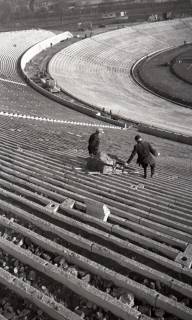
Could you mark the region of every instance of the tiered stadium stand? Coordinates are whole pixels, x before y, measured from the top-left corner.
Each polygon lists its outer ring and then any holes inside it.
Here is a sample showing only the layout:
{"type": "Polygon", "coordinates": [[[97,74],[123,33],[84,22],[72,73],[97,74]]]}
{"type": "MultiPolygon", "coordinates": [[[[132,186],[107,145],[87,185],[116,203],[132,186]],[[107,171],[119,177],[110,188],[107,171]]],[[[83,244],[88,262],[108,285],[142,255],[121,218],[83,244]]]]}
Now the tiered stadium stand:
{"type": "Polygon", "coordinates": [[[50,31],[43,30],[39,30],[31,29],[33,30],[6,32],[0,33],[1,51],[0,55],[1,63],[1,73],[0,77],[4,77],[9,80],[22,82],[21,78],[18,74],[16,66],[17,65],[18,57],[23,54],[23,52],[36,43],[50,37],[54,35],[54,33],[50,31]]]}
{"type": "Polygon", "coordinates": [[[183,109],[181,114],[182,120],[177,116],[180,112],[180,107],[156,97],[140,88],[136,85],[130,75],[130,69],[135,61],[152,52],[168,48],[172,46],[177,46],[182,45],[184,41],[191,41],[191,18],[187,19],[153,23],[149,24],[142,24],[106,33],[84,40],[66,48],[53,57],[49,65],[49,71],[63,89],[70,94],[88,103],[105,109],[119,115],[137,121],[178,132],[180,132],[190,135],[191,131],[191,110],[183,109]]]}
{"type": "MultiPolygon", "coordinates": [[[[39,127],[35,120],[12,119],[8,117],[0,117],[0,206],[1,210],[0,225],[6,227],[9,241],[1,239],[0,247],[14,257],[38,272],[40,272],[70,288],[80,295],[117,315],[121,319],[127,319],[127,313],[134,312],[134,309],[127,309],[126,305],[114,300],[111,288],[106,306],[101,287],[99,292],[84,285],[78,290],[79,281],[74,275],[67,280],[68,271],[62,272],[64,278],[53,276],[60,273],[60,269],[53,267],[49,272],[41,268],[37,255],[27,257],[30,246],[25,250],[18,246],[10,248],[11,238],[28,239],[47,252],[72,259],[71,264],[90,273],[93,279],[94,274],[110,281],[112,288],[119,287],[133,293],[140,312],[145,314],[146,308],[154,314],[153,305],[166,311],[165,319],[169,319],[169,314],[176,314],[178,319],[190,319],[192,312],[189,304],[188,308],[180,303],[191,297],[191,269],[183,268],[175,260],[179,253],[183,253],[192,240],[191,215],[191,182],[189,178],[191,171],[191,147],[169,141],[167,144],[160,138],[145,137],[154,143],[162,155],[158,162],[157,177],[144,181],[141,175],[142,171],[137,174],[132,171],[128,174],[111,176],[99,175],[93,176],[85,173],[85,160],[88,155],[86,148],[88,136],[93,131],[90,127],[61,125],[44,122],[39,127]],[[86,198],[106,203],[112,212],[109,221],[105,223],[85,214],[86,198]],[[76,201],[74,209],[66,208],[62,203],[67,197],[76,201]],[[180,163],[179,158],[184,156],[187,161],[180,163]],[[176,304],[172,295],[179,300],[176,304]],[[175,164],[169,161],[174,158],[175,164]],[[67,250],[72,250],[71,255],[67,250]]],[[[102,142],[102,148],[118,155],[125,160],[132,149],[132,141],[135,134],[134,129],[129,131],[105,129],[105,137],[102,142]]],[[[136,313],[131,319],[136,319],[140,315],[136,313]]],[[[146,319],[158,319],[150,316],[146,319]]],[[[68,319],[74,319],[71,314],[68,319]]],[[[57,302],[58,297],[53,293],[57,302]]],[[[12,290],[16,290],[13,285],[12,290]]]]}
{"type": "Polygon", "coordinates": [[[36,30],[31,30],[0,33],[1,52],[0,55],[1,60],[0,77],[0,83],[1,101],[0,110],[13,113],[19,113],[27,115],[44,117],[85,122],[99,123],[99,122],[77,112],[72,111],[64,106],[62,106],[40,95],[29,87],[27,87],[18,70],[18,60],[25,51],[38,42],[53,36],[54,32],[43,30],[36,30]]]}
{"type": "MultiPolygon", "coordinates": [[[[88,138],[95,128],[90,125],[101,123],[50,101],[26,86],[0,81],[1,108],[8,113],[1,112],[0,117],[0,282],[1,286],[0,299],[0,319],[67,320],[121,320],[192,320],[192,285],[191,258],[192,230],[191,207],[192,183],[190,178],[192,167],[191,146],[144,135],[162,155],[157,160],[157,172],[154,178],[143,179],[141,169],[132,164],[127,172],[108,176],[101,174],[93,175],[86,171],[87,145],[88,138]],[[92,200],[95,207],[100,202],[107,205],[111,212],[107,223],[86,214],[87,200],[92,200]],[[43,120],[39,118],[32,120],[28,114],[76,121],[76,125],[43,120]],[[90,126],[77,124],[80,120],[87,122],[90,126]],[[16,113],[25,113],[25,119],[16,113]]],[[[101,149],[126,160],[132,150],[136,129],[120,130],[105,128],[101,143],[101,149]]],[[[92,57],[87,57],[92,61],[99,60],[95,68],[102,68],[102,60],[95,57],[96,50],[92,49],[92,57]]],[[[115,64],[116,58],[111,59],[111,69],[115,64]]],[[[121,62],[117,59],[118,68],[121,62]]],[[[103,50],[103,57],[107,58],[103,50]]]]}

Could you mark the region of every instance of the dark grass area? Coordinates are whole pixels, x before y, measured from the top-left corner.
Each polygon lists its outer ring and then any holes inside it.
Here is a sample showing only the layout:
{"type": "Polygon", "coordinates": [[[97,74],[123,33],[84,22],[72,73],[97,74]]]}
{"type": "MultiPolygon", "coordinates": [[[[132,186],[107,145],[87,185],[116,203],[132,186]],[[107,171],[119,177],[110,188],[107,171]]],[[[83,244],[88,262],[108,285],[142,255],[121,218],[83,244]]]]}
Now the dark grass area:
{"type": "Polygon", "coordinates": [[[186,51],[181,54],[173,61],[172,66],[172,70],[175,74],[177,76],[182,80],[192,85],[192,46],[190,45],[186,51]]]}
{"type": "MultiPolygon", "coordinates": [[[[147,88],[167,99],[171,99],[174,103],[183,104],[189,107],[192,107],[192,97],[191,92],[192,88],[190,84],[182,80],[173,73],[171,66],[173,60],[174,62],[176,58],[186,52],[186,44],[181,46],[167,51],[151,57],[144,60],[139,63],[134,72],[136,76],[144,85],[147,88]]],[[[184,74],[185,70],[182,71],[184,74]]]]}

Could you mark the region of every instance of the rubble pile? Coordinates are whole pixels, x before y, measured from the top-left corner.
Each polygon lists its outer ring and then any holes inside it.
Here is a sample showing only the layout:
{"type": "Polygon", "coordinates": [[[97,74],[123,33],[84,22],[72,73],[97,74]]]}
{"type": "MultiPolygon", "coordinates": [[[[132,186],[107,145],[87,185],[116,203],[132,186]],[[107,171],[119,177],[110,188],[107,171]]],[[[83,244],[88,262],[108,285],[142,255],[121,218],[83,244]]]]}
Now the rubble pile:
{"type": "MultiPolygon", "coordinates": [[[[147,303],[138,300],[134,295],[123,288],[118,288],[113,282],[103,279],[99,276],[82,269],[79,266],[70,264],[65,258],[46,251],[32,242],[29,238],[25,237],[9,228],[1,228],[0,234],[2,238],[6,239],[12,242],[16,245],[31,252],[59,268],[61,268],[75,277],[82,280],[100,290],[109,294],[127,305],[156,320],[177,320],[177,318],[166,314],[165,311],[151,306],[147,303]]],[[[5,252],[0,249],[0,266],[24,281],[40,290],[47,295],[79,315],[86,320],[114,320],[118,319],[115,316],[99,307],[95,304],[77,295],[69,289],[58,283],[56,287],[54,281],[46,276],[26,265],[25,265],[5,252]]],[[[152,281],[149,279],[143,278],[139,275],[130,272],[129,276],[135,280],[140,282],[146,286],[163,294],[174,300],[182,303],[187,306],[191,307],[191,301],[181,295],[176,294],[164,285],[158,281],[152,281]]],[[[21,220],[17,219],[20,225],[21,220]]],[[[29,228],[33,229],[32,224],[29,228]]],[[[15,221],[13,217],[11,219],[15,221]]]]}
{"type": "Polygon", "coordinates": [[[28,301],[23,299],[16,295],[8,289],[5,286],[1,285],[0,296],[0,314],[4,316],[7,320],[51,320],[51,318],[41,310],[39,309],[34,305],[28,301]]]}

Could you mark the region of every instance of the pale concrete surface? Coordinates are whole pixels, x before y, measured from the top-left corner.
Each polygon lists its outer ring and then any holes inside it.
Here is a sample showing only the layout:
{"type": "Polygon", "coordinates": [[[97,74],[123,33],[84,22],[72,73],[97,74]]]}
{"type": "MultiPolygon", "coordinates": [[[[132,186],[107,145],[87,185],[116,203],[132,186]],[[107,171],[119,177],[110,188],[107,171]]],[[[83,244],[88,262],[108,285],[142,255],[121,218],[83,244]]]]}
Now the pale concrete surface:
{"type": "Polygon", "coordinates": [[[18,72],[17,67],[18,59],[25,51],[38,42],[46,39],[51,37],[55,34],[51,31],[40,29],[33,29],[29,30],[18,31],[6,32],[1,32],[0,35],[0,77],[7,80],[14,81],[21,83],[25,83],[21,78],[20,74],[18,72]]]}
{"type": "Polygon", "coordinates": [[[190,42],[192,41],[192,35],[191,30],[192,22],[191,18],[182,19],[152,23],[146,23],[112,31],[86,39],[64,49],[54,56],[50,62],[49,67],[49,71],[53,77],[57,80],[58,85],[70,94],[88,103],[105,109],[121,116],[124,116],[130,119],[188,135],[191,135],[192,119],[192,110],[185,108],[162,99],[147,92],[135,84],[130,75],[130,68],[135,61],[143,56],[155,51],[183,44],[184,40],[190,42]]]}
{"type": "MultiPolygon", "coordinates": [[[[21,76],[19,69],[19,59],[24,52],[37,43],[54,36],[53,32],[47,30],[37,29],[28,30],[7,32],[0,33],[0,95],[1,99],[0,108],[0,112],[7,112],[10,114],[21,114],[25,117],[28,116],[43,117],[66,121],[67,120],[71,121],[91,123],[97,125],[104,123],[79,112],[77,112],[48,98],[37,92],[29,86],[21,76]]],[[[37,73],[41,68],[41,64],[35,61],[33,66],[37,73]]]]}

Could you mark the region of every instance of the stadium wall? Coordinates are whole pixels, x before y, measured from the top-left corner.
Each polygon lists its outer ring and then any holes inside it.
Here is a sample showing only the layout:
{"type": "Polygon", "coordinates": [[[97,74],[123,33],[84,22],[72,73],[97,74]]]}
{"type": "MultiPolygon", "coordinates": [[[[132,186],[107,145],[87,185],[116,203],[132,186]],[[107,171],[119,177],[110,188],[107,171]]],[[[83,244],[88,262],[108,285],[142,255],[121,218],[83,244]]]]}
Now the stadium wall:
{"type": "MultiPolygon", "coordinates": [[[[47,97],[53,99],[57,102],[65,105],[80,112],[84,112],[83,107],[81,107],[69,101],[66,101],[60,97],[55,95],[43,88],[37,84],[31,79],[28,76],[25,70],[27,64],[38,54],[44,50],[45,50],[61,42],[73,37],[73,35],[69,32],[66,32],[59,34],[40,42],[33,46],[24,53],[20,60],[20,69],[23,76],[26,82],[29,84],[36,90],[47,97]]],[[[97,113],[87,109],[85,114],[89,114],[91,116],[97,115],[95,114],[97,113]]]]}
{"type": "Polygon", "coordinates": [[[73,35],[69,32],[65,32],[60,34],[59,34],[40,42],[33,46],[24,53],[20,61],[20,66],[23,73],[25,73],[25,68],[27,63],[33,59],[33,57],[40,53],[42,51],[50,47],[59,43],[60,42],[73,37],[73,35]]]}
{"type": "Polygon", "coordinates": [[[186,135],[174,132],[159,128],[142,124],[141,123],[138,127],[138,131],[142,133],[144,133],[155,136],[170,140],[185,144],[192,145],[192,136],[186,136],[186,135]]]}

